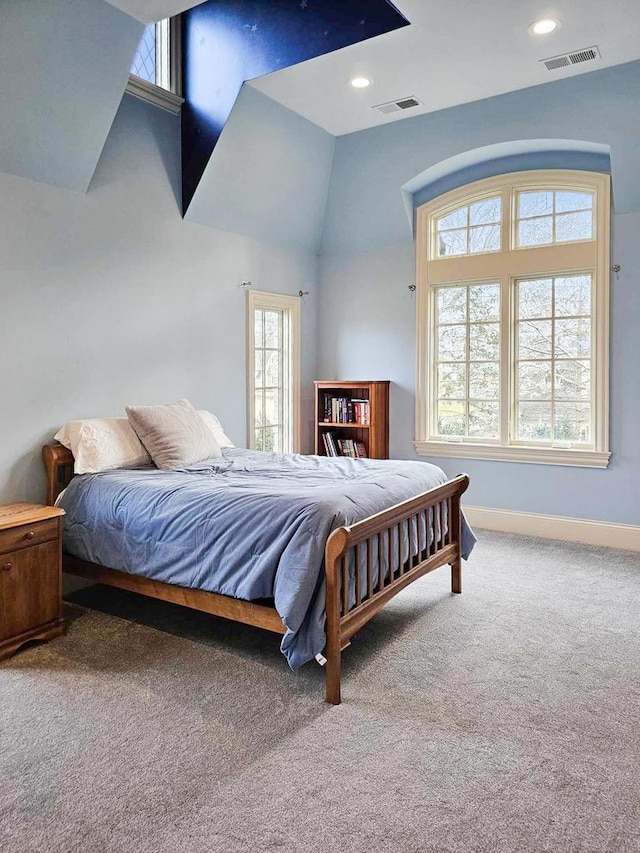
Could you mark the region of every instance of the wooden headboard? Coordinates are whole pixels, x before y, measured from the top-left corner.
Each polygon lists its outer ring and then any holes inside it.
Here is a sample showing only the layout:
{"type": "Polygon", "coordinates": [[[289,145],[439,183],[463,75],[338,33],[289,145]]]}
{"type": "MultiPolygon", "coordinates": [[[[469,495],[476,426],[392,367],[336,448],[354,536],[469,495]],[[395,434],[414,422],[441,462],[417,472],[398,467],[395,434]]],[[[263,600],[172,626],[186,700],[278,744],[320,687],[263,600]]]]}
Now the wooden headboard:
{"type": "Polygon", "coordinates": [[[44,445],[42,449],[42,455],[46,470],[46,503],[53,506],[58,496],[66,487],[74,476],[74,458],[72,452],[58,442],[54,441],[44,445]]]}

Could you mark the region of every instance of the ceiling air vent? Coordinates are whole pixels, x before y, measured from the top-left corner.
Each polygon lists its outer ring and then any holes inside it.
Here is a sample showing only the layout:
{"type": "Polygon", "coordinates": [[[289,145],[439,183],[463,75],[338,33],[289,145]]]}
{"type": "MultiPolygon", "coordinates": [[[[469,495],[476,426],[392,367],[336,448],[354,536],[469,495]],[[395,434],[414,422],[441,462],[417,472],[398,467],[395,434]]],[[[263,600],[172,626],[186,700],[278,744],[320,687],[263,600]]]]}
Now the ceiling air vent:
{"type": "Polygon", "coordinates": [[[413,108],[422,104],[416,97],[407,97],[402,99],[374,106],[372,108],[384,114],[388,114],[413,108]]]}
{"type": "Polygon", "coordinates": [[[601,58],[600,52],[598,46],[591,46],[580,50],[546,59],[539,61],[544,64],[547,70],[551,71],[573,65],[591,61],[601,58]]]}

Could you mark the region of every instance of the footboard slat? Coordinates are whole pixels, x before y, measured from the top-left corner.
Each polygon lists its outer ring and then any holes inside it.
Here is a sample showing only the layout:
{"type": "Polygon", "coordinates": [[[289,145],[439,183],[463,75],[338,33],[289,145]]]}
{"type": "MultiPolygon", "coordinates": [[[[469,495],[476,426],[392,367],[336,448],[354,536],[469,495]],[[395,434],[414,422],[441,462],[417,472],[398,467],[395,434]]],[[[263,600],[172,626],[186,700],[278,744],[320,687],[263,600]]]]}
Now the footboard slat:
{"type": "Polygon", "coordinates": [[[334,705],[340,702],[341,651],[349,644],[350,638],[385,604],[411,582],[445,564],[451,564],[452,592],[461,592],[460,499],[470,480],[464,474],[447,483],[350,526],[337,529],[329,538],[325,552],[327,591],[326,700],[334,705]],[[350,607],[350,588],[355,592],[355,603],[350,607]],[[350,566],[353,566],[353,587],[350,586],[350,566]],[[377,555],[377,579],[376,574],[375,555],[377,555]]]}
{"type": "Polygon", "coordinates": [[[356,606],[359,606],[362,602],[361,577],[361,544],[357,543],[355,551],[355,588],[356,606]]]}
{"type": "Polygon", "coordinates": [[[345,615],[349,612],[349,581],[348,566],[346,556],[343,555],[340,559],[341,569],[341,579],[342,601],[342,614],[345,615]]]}
{"type": "Polygon", "coordinates": [[[383,536],[382,531],[376,535],[378,546],[378,588],[380,592],[384,589],[386,576],[384,558],[383,536]]]}

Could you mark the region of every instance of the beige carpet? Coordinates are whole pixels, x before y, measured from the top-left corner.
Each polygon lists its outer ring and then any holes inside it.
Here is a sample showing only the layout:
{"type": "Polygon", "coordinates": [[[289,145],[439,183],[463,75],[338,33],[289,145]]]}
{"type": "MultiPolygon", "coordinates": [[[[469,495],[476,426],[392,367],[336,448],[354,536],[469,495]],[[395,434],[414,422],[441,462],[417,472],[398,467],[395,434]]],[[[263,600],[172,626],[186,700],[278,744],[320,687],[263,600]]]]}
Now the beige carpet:
{"type": "Polygon", "coordinates": [[[639,630],[640,566],[638,555],[483,532],[466,572],[464,596],[450,596],[446,568],[414,585],[362,630],[345,656],[345,704],[335,709],[322,703],[322,672],[314,663],[296,676],[289,671],[272,635],[100,587],[75,594],[68,635],[50,643],[32,647],[0,666],[0,848],[3,853],[121,851],[167,853],[274,851],[417,853],[636,853],[640,848],[639,630]]]}

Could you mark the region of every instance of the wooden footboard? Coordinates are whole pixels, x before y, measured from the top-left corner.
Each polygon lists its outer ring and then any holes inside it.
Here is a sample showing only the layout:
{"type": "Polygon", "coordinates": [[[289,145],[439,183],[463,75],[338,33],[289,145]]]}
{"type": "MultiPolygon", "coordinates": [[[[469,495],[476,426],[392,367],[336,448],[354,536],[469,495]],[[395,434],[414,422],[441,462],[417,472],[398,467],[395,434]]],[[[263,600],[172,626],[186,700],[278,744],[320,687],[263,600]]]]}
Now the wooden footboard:
{"type": "Polygon", "coordinates": [[[328,539],[325,552],[326,570],[326,702],[340,704],[341,656],[351,638],[381,607],[413,581],[442,565],[450,564],[452,572],[452,592],[461,593],[461,531],[460,498],[469,485],[469,476],[461,475],[451,481],[353,525],[335,530],[328,539]]]}

